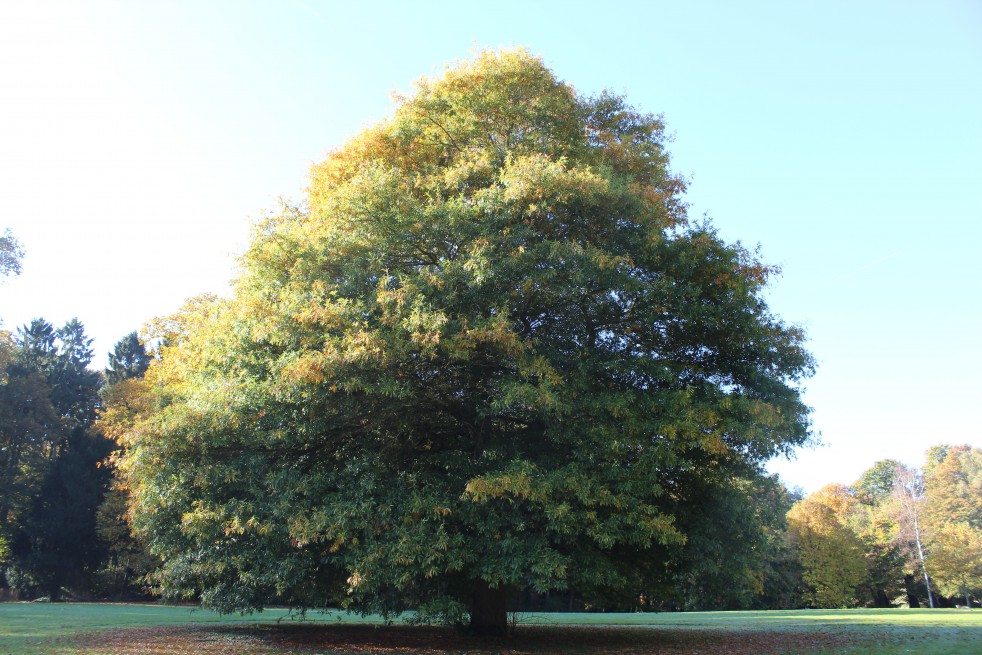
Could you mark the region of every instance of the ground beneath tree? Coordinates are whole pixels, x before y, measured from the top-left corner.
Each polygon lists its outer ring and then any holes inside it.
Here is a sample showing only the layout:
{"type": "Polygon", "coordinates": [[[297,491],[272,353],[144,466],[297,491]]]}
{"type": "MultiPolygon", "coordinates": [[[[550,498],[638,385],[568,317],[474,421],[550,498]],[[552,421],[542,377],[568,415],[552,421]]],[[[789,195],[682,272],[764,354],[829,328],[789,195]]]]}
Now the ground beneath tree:
{"type": "Polygon", "coordinates": [[[850,640],[841,634],[812,631],[800,633],[765,631],[672,630],[624,627],[561,627],[521,626],[512,637],[494,639],[471,637],[451,629],[430,627],[341,625],[290,625],[215,627],[192,626],[125,629],[85,634],[59,643],[51,652],[75,655],[215,655],[345,655],[385,653],[439,655],[464,654],[577,654],[608,653],[666,655],[751,655],[804,654],[850,645],[850,640]]]}

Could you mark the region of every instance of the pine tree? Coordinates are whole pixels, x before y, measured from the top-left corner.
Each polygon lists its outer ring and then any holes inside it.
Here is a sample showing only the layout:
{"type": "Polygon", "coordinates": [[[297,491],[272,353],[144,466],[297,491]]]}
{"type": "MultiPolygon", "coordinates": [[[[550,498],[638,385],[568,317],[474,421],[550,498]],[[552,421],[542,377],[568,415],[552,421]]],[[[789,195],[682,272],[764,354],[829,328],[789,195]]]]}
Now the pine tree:
{"type": "Polygon", "coordinates": [[[11,576],[26,588],[34,588],[58,600],[65,585],[84,589],[89,583],[87,576],[99,558],[95,527],[95,514],[106,490],[107,471],[99,465],[110,452],[110,442],[90,430],[99,401],[100,375],[87,369],[92,357],[91,340],[85,335],[84,326],[74,318],[58,329],[42,319],[36,319],[18,331],[16,351],[11,369],[11,379],[31,379],[35,393],[44,399],[41,405],[45,422],[44,439],[31,439],[30,432],[19,431],[18,438],[34,460],[30,472],[30,500],[18,504],[16,525],[8,521],[11,537],[11,563],[15,573],[11,576]]]}
{"type": "Polygon", "coordinates": [[[115,344],[114,350],[109,355],[109,364],[105,371],[105,377],[107,385],[113,385],[123,380],[142,377],[146,371],[152,359],[139,339],[136,331],[128,334],[115,344]]]}

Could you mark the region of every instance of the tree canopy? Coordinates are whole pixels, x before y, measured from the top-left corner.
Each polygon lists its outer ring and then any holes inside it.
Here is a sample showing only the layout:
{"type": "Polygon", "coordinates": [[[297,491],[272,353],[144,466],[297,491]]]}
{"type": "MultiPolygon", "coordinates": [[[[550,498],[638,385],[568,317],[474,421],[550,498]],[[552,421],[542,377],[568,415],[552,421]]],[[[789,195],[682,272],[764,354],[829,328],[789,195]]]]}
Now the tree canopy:
{"type": "Polygon", "coordinates": [[[144,345],[140,342],[137,332],[133,331],[125,336],[116,343],[113,350],[108,356],[109,364],[105,370],[105,379],[107,384],[111,386],[124,380],[142,377],[149,365],[151,357],[146,351],[144,345]]]}
{"type": "Polygon", "coordinates": [[[928,538],[928,558],[932,577],[937,579],[939,589],[944,593],[964,596],[966,604],[970,604],[970,596],[982,594],[982,449],[962,445],[952,446],[936,446],[929,451],[929,460],[925,476],[924,522],[928,538]]]}
{"type": "Polygon", "coordinates": [[[813,369],[800,332],[771,313],[762,296],[772,270],[751,251],[721,239],[710,224],[687,219],[683,180],[669,170],[663,119],[638,112],[616,95],[580,96],[536,58],[520,51],[486,52],[418,85],[413,95],[400,99],[392,117],[354,137],[312,168],[307,202],[269,217],[257,226],[232,298],[198,300],[158,326],[162,358],[152,364],[145,380],[157,409],[128,432],[126,462],[139,527],[165,561],[162,586],[170,595],[200,595],[206,603],[224,610],[256,609],[273,600],[309,607],[338,603],[369,610],[419,609],[452,620],[469,615],[475,629],[503,628],[506,595],[513,589],[576,589],[586,597],[601,599],[665,588],[695,568],[710,539],[727,539],[692,518],[715,515],[710,504],[756,476],[763,460],[807,441],[810,422],[797,385],[813,369]]]}
{"type": "Polygon", "coordinates": [[[803,579],[806,587],[805,600],[817,607],[844,607],[855,603],[856,590],[866,577],[867,572],[863,546],[859,538],[847,525],[848,515],[855,509],[856,501],[848,489],[840,485],[831,484],[825,487],[795,505],[788,514],[789,529],[793,541],[799,550],[804,568],[803,579]]]}
{"type": "Polygon", "coordinates": [[[19,275],[21,271],[21,261],[24,255],[23,249],[20,243],[14,236],[10,229],[6,228],[0,238],[0,280],[9,275],[19,275]]]}

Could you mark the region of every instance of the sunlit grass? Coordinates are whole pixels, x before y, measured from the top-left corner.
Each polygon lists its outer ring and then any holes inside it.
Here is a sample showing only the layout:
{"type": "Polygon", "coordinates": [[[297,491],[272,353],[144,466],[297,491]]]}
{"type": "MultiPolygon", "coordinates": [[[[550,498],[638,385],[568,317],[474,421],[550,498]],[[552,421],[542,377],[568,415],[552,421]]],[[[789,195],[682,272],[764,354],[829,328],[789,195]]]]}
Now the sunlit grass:
{"type": "Polygon", "coordinates": [[[848,626],[925,626],[948,627],[953,626],[982,628],[982,611],[946,609],[856,609],[852,610],[780,610],[724,612],[646,613],[576,613],[519,615],[523,623],[590,625],[646,625],[662,627],[675,626],[693,628],[765,629],[848,626]]]}

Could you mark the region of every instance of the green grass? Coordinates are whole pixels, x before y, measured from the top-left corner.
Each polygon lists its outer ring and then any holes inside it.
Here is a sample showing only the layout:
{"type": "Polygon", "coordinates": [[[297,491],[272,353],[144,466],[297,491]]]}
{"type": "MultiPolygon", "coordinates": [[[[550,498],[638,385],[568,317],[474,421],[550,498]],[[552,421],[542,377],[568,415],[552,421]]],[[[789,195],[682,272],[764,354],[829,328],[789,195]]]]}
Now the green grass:
{"type": "MultiPolygon", "coordinates": [[[[982,610],[807,610],[799,611],[600,614],[590,613],[518,615],[518,621],[526,634],[563,632],[563,626],[580,626],[566,631],[587,636],[575,652],[608,652],[597,649],[597,634],[616,636],[630,652],[690,653],[710,642],[721,652],[718,647],[762,638],[779,641],[794,636],[799,644],[811,643],[808,638],[814,634],[816,647],[799,646],[787,651],[826,655],[979,655],[982,651],[982,610]],[[667,636],[680,635],[683,640],[671,647],[677,650],[661,651],[667,636]]],[[[249,639],[249,653],[279,654],[294,651],[282,646],[283,635],[306,633],[305,638],[318,634],[315,623],[379,623],[378,617],[363,618],[339,613],[308,613],[306,626],[284,628],[282,622],[291,622],[292,615],[287,610],[275,609],[252,615],[221,615],[195,608],[157,605],[0,603],[0,655],[51,655],[78,652],[88,654],[105,652],[94,646],[73,647],[74,635],[110,630],[126,636],[125,630],[161,626],[199,626],[194,635],[214,634],[223,639],[249,639]]],[[[319,643],[310,638],[303,653],[347,653],[350,649],[308,645],[319,643]]],[[[565,647],[550,644],[550,639],[531,640],[529,651],[554,652],[565,647]]],[[[145,644],[147,654],[177,652],[145,644]]],[[[414,648],[394,646],[394,652],[414,652],[414,648]]]]}
{"type": "MultiPolygon", "coordinates": [[[[263,623],[290,620],[290,612],[280,609],[273,609],[250,615],[224,615],[194,607],[149,604],[69,603],[0,603],[0,655],[39,655],[49,653],[47,642],[79,633],[121,628],[175,625],[226,625],[263,623]]],[[[354,621],[360,617],[345,617],[354,621]]],[[[323,616],[311,614],[312,618],[323,616]]]]}
{"type": "Polygon", "coordinates": [[[841,626],[950,627],[955,626],[982,629],[982,611],[935,609],[856,609],[852,610],[780,610],[725,612],[638,613],[568,613],[519,615],[521,622],[545,624],[679,627],[746,630],[776,629],[829,628],[841,626]]]}

